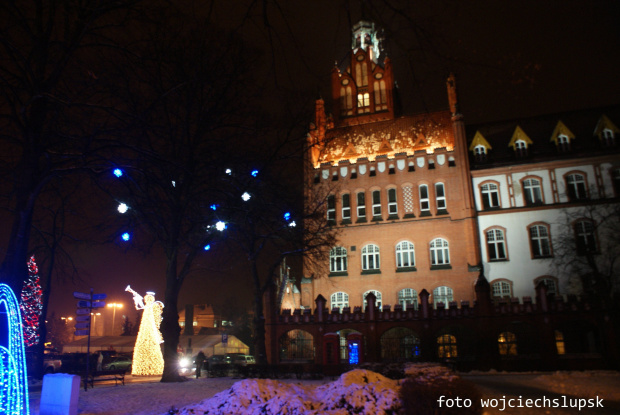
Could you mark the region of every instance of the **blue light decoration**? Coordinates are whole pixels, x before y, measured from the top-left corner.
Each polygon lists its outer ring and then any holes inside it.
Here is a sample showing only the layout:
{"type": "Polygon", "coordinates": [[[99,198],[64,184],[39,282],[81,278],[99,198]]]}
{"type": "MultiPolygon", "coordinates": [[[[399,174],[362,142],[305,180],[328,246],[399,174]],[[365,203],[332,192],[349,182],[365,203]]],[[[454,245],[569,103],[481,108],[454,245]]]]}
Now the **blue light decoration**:
{"type": "Polygon", "coordinates": [[[204,246],[204,250],[207,251],[209,251],[211,249],[211,245],[209,244],[208,244],[204,246]]]}
{"type": "Polygon", "coordinates": [[[121,238],[122,240],[127,242],[128,241],[131,239],[131,234],[128,232],[124,232],[121,236],[121,238]]]}
{"type": "Polygon", "coordinates": [[[352,342],[348,344],[349,352],[349,364],[358,364],[359,362],[359,344],[356,342],[352,342]]]}
{"type": "Polygon", "coordinates": [[[219,205],[217,204],[213,204],[209,207],[214,211],[216,211],[218,209],[219,205]]]}
{"type": "Polygon", "coordinates": [[[257,177],[257,176],[259,172],[258,170],[253,170],[251,173],[251,174],[253,177],[257,177]]]}
{"type": "Polygon", "coordinates": [[[291,216],[290,212],[286,212],[284,215],[284,219],[287,221],[289,221],[291,216]]]}
{"type": "Polygon", "coordinates": [[[29,404],[27,382],[27,374],[25,352],[24,348],[21,315],[18,302],[13,292],[8,285],[0,283],[0,319],[7,319],[0,322],[0,413],[11,415],[29,414],[29,404]]]}
{"type": "Polygon", "coordinates": [[[123,169],[117,168],[113,170],[113,174],[118,178],[120,178],[124,174],[122,170],[123,169]]]}

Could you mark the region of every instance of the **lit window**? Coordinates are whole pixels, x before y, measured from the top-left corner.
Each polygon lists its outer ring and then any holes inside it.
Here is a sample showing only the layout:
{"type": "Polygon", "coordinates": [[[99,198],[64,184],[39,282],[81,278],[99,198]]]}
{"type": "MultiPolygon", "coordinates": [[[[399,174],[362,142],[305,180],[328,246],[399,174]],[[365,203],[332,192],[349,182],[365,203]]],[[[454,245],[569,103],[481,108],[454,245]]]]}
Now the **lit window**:
{"type": "Polygon", "coordinates": [[[342,247],[333,247],[330,251],[330,272],[347,272],[347,250],[342,247]]]}
{"type": "Polygon", "coordinates": [[[398,300],[400,305],[402,306],[403,310],[406,310],[408,305],[413,305],[414,308],[417,308],[418,303],[417,302],[417,292],[411,288],[407,288],[399,291],[398,296],[398,300]]]}
{"type": "Polygon", "coordinates": [[[327,199],[327,220],[330,221],[335,221],[336,216],[335,203],[335,198],[333,195],[329,195],[327,199]]]}
{"type": "Polygon", "coordinates": [[[489,258],[490,261],[499,260],[504,260],[507,256],[504,233],[501,229],[492,229],[486,232],[487,245],[489,258]]]}
{"type": "Polygon", "coordinates": [[[487,157],[486,147],[482,145],[477,145],[474,149],[474,155],[475,161],[479,162],[483,162],[486,161],[487,157]]]}
{"type": "Polygon", "coordinates": [[[350,194],[343,194],[342,197],[342,210],[341,208],[342,214],[342,220],[350,220],[351,218],[350,198],[350,194]]]}
{"type": "Polygon", "coordinates": [[[534,205],[542,203],[542,193],[540,181],[536,179],[527,179],[523,181],[523,185],[524,197],[526,205],[534,205]]]}
{"type": "Polygon", "coordinates": [[[597,247],[596,240],[594,232],[594,225],[591,221],[587,220],[581,220],[576,222],[574,226],[575,236],[577,247],[577,251],[579,255],[583,255],[597,252],[597,247]]]}
{"type": "Polygon", "coordinates": [[[392,188],[388,190],[388,214],[391,215],[396,215],[398,211],[396,195],[396,189],[392,188]]]}
{"type": "Polygon", "coordinates": [[[499,354],[503,356],[517,356],[517,342],[515,334],[510,332],[503,332],[498,336],[498,340],[499,354]]]}
{"type": "Polygon", "coordinates": [[[512,287],[510,282],[506,281],[497,281],[491,284],[492,292],[492,296],[502,298],[507,297],[512,298],[512,287]]]}
{"type": "Polygon", "coordinates": [[[337,292],[331,295],[331,309],[337,308],[340,312],[342,312],[342,308],[349,307],[349,297],[347,293],[341,292],[337,292]]]}
{"type": "Polygon", "coordinates": [[[430,210],[430,204],[429,199],[428,186],[426,185],[420,185],[419,187],[420,203],[420,209],[422,212],[426,212],[430,210]]]}
{"type": "Polygon", "coordinates": [[[549,230],[547,226],[543,225],[535,225],[529,228],[530,234],[530,238],[532,253],[533,258],[542,258],[551,256],[551,247],[550,243],[549,230]]]}
{"type": "Polygon", "coordinates": [[[480,186],[483,208],[483,209],[487,209],[496,208],[500,206],[500,202],[499,189],[497,184],[491,183],[487,183],[480,186]]]}
{"type": "Polygon", "coordinates": [[[367,305],[367,298],[368,294],[372,293],[376,296],[376,300],[375,304],[377,309],[382,310],[382,296],[381,292],[374,290],[369,290],[363,294],[363,306],[364,310],[366,309],[367,305]]]}
{"type": "Polygon", "coordinates": [[[457,351],[457,344],[456,337],[448,334],[445,334],[438,337],[437,338],[438,351],[437,352],[439,358],[455,358],[458,356],[457,351]]]}
{"type": "Polygon", "coordinates": [[[414,245],[408,241],[404,241],[399,243],[396,247],[396,260],[397,268],[407,268],[415,266],[415,260],[414,245]]]}
{"type": "Polygon", "coordinates": [[[380,190],[376,190],[372,192],[372,200],[373,218],[381,217],[381,203],[380,190]]]}
{"type": "Polygon", "coordinates": [[[555,339],[557,354],[560,355],[564,355],[565,353],[565,346],[564,337],[562,332],[558,330],[555,330],[555,339]]]}
{"type": "Polygon", "coordinates": [[[566,176],[567,195],[570,201],[582,200],[587,198],[587,190],[585,178],[584,174],[579,174],[575,173],[566,176]]]}
{"type": "Polygon", "coordinates": [[[449,250],[449,246],[448,241],[441,238],[437,238],[430,243],[431,265],[445,265],[450,263],[449,250]]]}
{"type": "Polygon", "coordinates": [[[365,219],[366,215],[365,197],[365,193],[363,192],[358,192],[357,195],[357,214],[358,220],[363,219],[365,219]]]}
{"type": "Polygon", "coordinates": [[[365,113],[370,112],[370,100],[369,98],[370,96],[368,92],[364,92],[366,93],[359,93],[358,96],[358,112],[361,113],[365,113]]]}
{"type": "Polygon", "coordinates": [[[436,183],[435,186],[436,204],[436,208],[439,210],[445,210],[446,208],[446,201],[444,184],[442,183],[436,183]]]}
{"type": "Polygon", "coordinates": [[[380,269],[380,260],[379,247],[376,245],[370,244],[363,247],[362,252],[362,270],[376,270],[380,269]]]}
{"type": "Polygon", "coordinates": [[[453,301],[453,290],[449,287],[445,286],[441,286],[433,289],[433,303],[435,306],[440,303],[442,303],[448,307],[449,303],[453,301]]]}
{"type": "Polygon", "coordinates": [[[514,144],[515,154],[518,157],[523,157],[527,156],[527,144],[525,141],[521,140],[517,140],[514,144]]]}
{"type": "Polygon", "coordinates": [[[341,113],[343,116],[352,115],[353,101],[352,94],[352,90],[351,86],[343,87],[341,89],[341,94],[340,98],[341,100],[341,113]]]}
{"type": "Polygon", "coordinates": [[[557,145],[558,151],[563,152],[568,152],[570,149],[570,140],[568,136],[561,134],[563,135],[558,135],[557,140],[557,145]]]}

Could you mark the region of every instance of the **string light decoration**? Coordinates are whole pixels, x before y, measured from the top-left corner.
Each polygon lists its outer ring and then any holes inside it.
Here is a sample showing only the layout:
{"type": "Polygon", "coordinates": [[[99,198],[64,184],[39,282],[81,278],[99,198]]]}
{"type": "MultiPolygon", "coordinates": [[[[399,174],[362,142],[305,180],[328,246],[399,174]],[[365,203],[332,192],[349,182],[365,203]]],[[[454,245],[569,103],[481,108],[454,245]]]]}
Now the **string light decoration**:
{"type": "Polygon", "coordinates": [[[147,292],[144,297],[141,296],[128,285],[125,290],[133,294],[134,303],[137,310],[143,309],[143,313],[139,330],[134,348],[132,367],[132,375],[137,376],[155,376],[163,374],[164,362],[160,344],[164,342],[159,329],[162,319],[163,303],[155,300],[155,292],[147,292]]]}
{"type": "Polygon", "coordinates": [[[11,415],[29,414],[29,406],[26,363],[21,316],[19,305],[13,292],[8,285],[0,283],[0,319],[7,319],[0,324],[0,413],[11,415]]]}
{"type": "Polygon", "coordinates": [[[30,347],[38,344],[40,337],[39,333],[40,319],[42,311],[42,290],[38,273],[38,269],[34,254],[27,263],[28,271],[28,278],[24,283],[21,295],[21,301],[20,306],[23,324],[24,342],[26,347],[30,347]]]}

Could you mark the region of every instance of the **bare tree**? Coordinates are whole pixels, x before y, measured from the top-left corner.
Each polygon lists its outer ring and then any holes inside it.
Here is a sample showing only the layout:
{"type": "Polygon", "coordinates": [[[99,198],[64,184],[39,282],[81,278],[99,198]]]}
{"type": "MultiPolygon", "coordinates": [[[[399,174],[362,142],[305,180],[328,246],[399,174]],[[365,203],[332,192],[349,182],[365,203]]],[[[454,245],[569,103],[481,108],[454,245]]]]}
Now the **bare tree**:
{"type": "Polygon", "coordinates": [[[554,266],[558,271],[558,275],[568,278],[568,284],[576,284],[581,291],[598,299],[604,303],[611,304],[614,297],[620,291],[620,203],[604,203],[600,201],[595,201],[583,206],[564,209],[559,228],[564,231],[553,240],[554,266]]]}

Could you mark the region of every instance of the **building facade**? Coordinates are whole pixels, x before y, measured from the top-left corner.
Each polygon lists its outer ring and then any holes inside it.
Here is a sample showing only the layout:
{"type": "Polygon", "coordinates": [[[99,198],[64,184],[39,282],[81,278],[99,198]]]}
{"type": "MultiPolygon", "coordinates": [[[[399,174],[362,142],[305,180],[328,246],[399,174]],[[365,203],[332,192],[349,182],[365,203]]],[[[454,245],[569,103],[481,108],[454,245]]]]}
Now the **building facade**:
{"type": "Polygon", "coordinates": [[[326,219],[339,229],[339,244],[331,249],[328,269],[305,267],[301,286],[302,306],[312,308],[316,295],[321,294],[327,299],[329,308],[364,307],[366,295],[371,292],[377,297],[377,304],[417,304],[419,292],[424,288],[430,291],[432,303],[474,299],[474,281],[478,277],[479,247],[475,208],[469,175],[469,162],[464,124],[458,109],[454,78],[448,80],[449,110],[403,117],[396,116],[393,74],[389,58],[382,59],[380,42],[373,24],[363,21],[354,26],[352,48],[344,63],[335,67],[332,73],[332,99],[340,106],[328,117],[322,100],[317,100],[315,118],[308,137],[311,148],[307,178],[308,193],[325,199],[326,219]]]}

